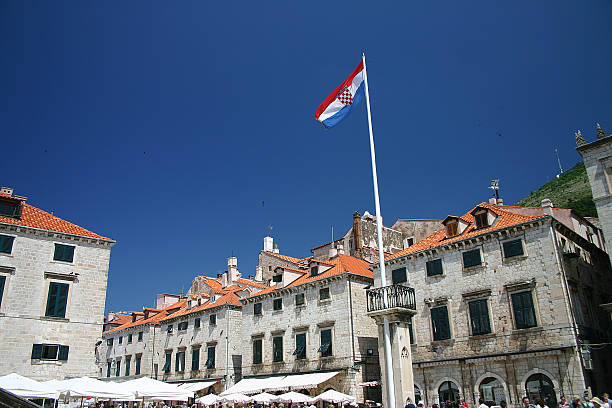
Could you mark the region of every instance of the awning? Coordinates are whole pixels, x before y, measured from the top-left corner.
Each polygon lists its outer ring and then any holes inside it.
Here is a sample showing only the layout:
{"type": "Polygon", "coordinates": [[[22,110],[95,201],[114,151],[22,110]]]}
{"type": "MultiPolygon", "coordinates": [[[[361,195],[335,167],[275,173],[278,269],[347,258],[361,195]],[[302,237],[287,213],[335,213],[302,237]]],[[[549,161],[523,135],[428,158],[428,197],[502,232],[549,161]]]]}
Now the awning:
{"type": "Polygon", "coordinates": [[[263,377],[247,378],[242,380],[221,394],[226,395],[237,393],[248,394],[253,394],[260,393],[264,391],[285,391],[315,388],[320,384],[339,374],[339,370],[334,372],[329,372],[305,374],[299,374],[280,376],[263,377]]]}
{"type": "Polygon", "coordinates": [[[187,383],[183,383],[178,386],[179,389],[186,390],[195,393],[208,388],[213,385],[220,381],[217,380],[216,381],[194,382],[187,383]]]}
{"type": "Polygon", "coordinates": [[[20,397],[42,398],[57,399],[58,395],[55,389],[47,384],[36,381],[22,376],[15,373],[13,373],[0,377],[0,387],[20,397]]]}

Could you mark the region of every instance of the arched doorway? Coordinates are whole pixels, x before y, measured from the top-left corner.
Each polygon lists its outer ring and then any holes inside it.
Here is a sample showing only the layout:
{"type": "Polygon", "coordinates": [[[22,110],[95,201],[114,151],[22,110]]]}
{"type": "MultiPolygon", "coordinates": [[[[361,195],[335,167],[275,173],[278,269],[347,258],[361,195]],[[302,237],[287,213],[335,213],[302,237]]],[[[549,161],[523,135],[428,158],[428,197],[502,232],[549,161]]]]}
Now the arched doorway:
{"type": "Polygon", "coordinates": [[[455,408],[459,406],[460,400],[459,390],[457,386],[454,382],[450,381],[445,381],[439,386],[438,393],[441,408],[455,408]],[[448,401],[451,403],[447,406],[446,401],[448,401]]]}
{"type": "Polygon", "coordinates": [[[541,397],[548,407],[557,407],[557,402],[556,395],[553,383],[549,377],[540,373],[530,375],[525,384],[526,390],[526,394],[532,402],[535,397],[541,397]]]}
{"type": "Polygon", "coordinates": [[[488,406],[497,405],[502,401],[506,401],[506,398],[503,386],[500,381],[496,378],[492,377],[488,377],[481,381],[479,388],[479,392],[480,396],[488,406]]]}
{"type": "Polygon", "coordinates": [[[414,388],[415,402],[413,403],[417,404],[417,403],[422,400],[421,391],[419,387],[415,384],[414,383],[414,388]]]}

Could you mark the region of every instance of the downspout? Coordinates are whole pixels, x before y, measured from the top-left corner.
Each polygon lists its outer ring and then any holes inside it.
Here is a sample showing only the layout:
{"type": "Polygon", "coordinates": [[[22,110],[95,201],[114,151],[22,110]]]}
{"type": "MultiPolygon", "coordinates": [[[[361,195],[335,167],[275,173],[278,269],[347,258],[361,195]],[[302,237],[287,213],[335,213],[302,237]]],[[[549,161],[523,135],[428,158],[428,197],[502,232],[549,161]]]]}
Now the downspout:
{"type": "Polygon", "coordinates": [[[562,277],[562,285],[569,304],[569,315],[571,322],[570,322],[574,333],[577,351],[581,367],[583,378],[585,382],[585,386],[588,387],[586,383],[587,377],[585,370],[578,334],[574,311],[574,307],[569,289],[567,286],[567,277],[564,264],[560,254],[556,238],[556,234],[553,226],[556,221],[551,216],[551,222],[550,227],[551,237],[555,249],[556,261],[559,267],[562,277]]]}
{"type": "MultiPolygon", "coordinates": [[[[355,355],[355,349],[354,326],[353,314],[352,293],[351,278],[348,274],[348,281],[349,299],[350,321],[351,340],[351,344],[352,360],[351,367],[355,367],[356,356],[355,355]]],[[[362,379],[364,381],[366,380],[362,379]]]]}
{"type": "Polygon", "coordinates": [[[225,390],[227,390],[229,381],[229,319],[229,314],[230,308],[228,304],[226,312],[226,337],[225,335],[226,343],[226,361],[225,366],[226,364],[225,375],[225,390]]]}

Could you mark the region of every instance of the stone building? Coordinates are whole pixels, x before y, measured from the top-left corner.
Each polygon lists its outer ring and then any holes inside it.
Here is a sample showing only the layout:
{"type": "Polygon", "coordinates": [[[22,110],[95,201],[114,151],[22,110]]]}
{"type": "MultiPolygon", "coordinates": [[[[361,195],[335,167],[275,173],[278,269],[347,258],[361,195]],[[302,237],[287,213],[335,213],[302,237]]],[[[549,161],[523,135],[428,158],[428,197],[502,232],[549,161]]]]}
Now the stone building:
{"type": "Polygon", "coordinates": [[[13,372],[39,380],[61,379],[78,376],[96,376],[94,346],[103,326],[104,312],[110,253],[115,241],[59,218],[27,203],[25,197],[13,196],[12,189],[3,187],[0,193],[0,345],[0,376],[13,372]]]}
{"type": "Polygon", "coordinates": [[[330,388],[355,396],[360,400],[367,399],[380,400],[380,388],[367,389],[358,385],[380,379],[380,369],[378,363],[376,329],[374,322],[364,313],[366,305],[365,288],[373,285],[372,273],[367,262],[341,253],[332,253],[325,261],[311,257],[305,260],[283,256],[286,263],[273,268],[270,287],[243,299],[242,322],[243,376],[247,379],[272,377],[267,386],[255,385],[260,389],[272,391],[282,383],[291,383],[294,390],[312,395],[316,395],[330,388]],[[318,377],[320,382],[310,383],[303,374],[328,372],[329,376],[318,377]],[[279,376],[288,376],[284,381],[278,381],[279,376]]]}
{"type": "Polygon", "coordinates": [[[508,405],[518,407],[523,396],[540,396],[553,408],[561,395],[581,395],[589,387],[596,393],[609,392],[612,385],[607,374],[612,358],[612,349],[588,346],[610,342],[610,318],[596,305],[609,301],[612,278],[608,256],[604,249],[601,230],[571,210],[554,208],[549,200],[543,200],[542,208],[506,206],[482,202],[464,215],[446,217],[438,231],[410,247],[387,257],[385,263],[390,286],[380,288],[380,270],[374,265],[375,289],[368,291],[368,312],[379,323],[379,338],[382,338],[382,316],[387,316],[391,327],[396,404],[399,408],[412,392],[428,406],[448,400],[454,404],[463,399],[475,407],[479,398],[492,402],[506,401],[508,405]]]}
{"type": "Polygon", "coordinates": [[[605,243],[608,253],[612,250],[612,135],[607,135],[598,123],[597,126],[597,137],[595,141],[587,143],[579,130],[576,134],[577,151],[582,155],[592,192],[595,204],[606,242],[605,243]]]}

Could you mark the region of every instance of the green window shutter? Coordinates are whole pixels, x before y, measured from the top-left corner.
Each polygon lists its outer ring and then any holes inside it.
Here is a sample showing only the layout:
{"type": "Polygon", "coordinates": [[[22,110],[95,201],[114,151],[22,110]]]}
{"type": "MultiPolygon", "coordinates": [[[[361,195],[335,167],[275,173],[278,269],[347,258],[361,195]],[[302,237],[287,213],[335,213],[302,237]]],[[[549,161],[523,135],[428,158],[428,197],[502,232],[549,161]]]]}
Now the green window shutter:
{"type": "Polygon", "coordinates": [[[450,339],[450,328],[449,323],[447,306],[439,306],[431,309],[431,314],[433,329],[433,337],[434,341],[450,339]]]}
{"type": "Polygon", "coordinates": [[[413,324],[412,319],[411,317],[408,323],[409,332],[410,344],[415,344],[414,339],[413,328],[413,324]]]}
{"type": "Polygon", "coordinates": [[[275,311],[282,310],[282,298],[277,298],[273,300],[273,308],[275,311]]]}
{"type": "Polygon", "coordinates": [[[2,275],[0,275],[0,307],[2,304],[2,302],[4,290],[6,277],[2,275]]]}
{"type": "Polygon", "coordinates": [[[464,268],[468,268],[481,265],[482,263],[481,261],[480,250],[478,249],[467,251],[462,253],[463,257],[464,268]]]}
{"type": "Polygon", "coordinates": [[[106,377],[109,378],[111,375],[111,362],[107,362],[107,373],[106,377]]]}
{"type": "Polygon", "coordinates": [[[332,332],[330,328],[325,330],[321,330],[320,335],[321,344],[318,351],[320,352],[322,357],[327,357],[333,355],[332,344],[332,332]]]}
{"type": "Polygon", "coordinates": [[[326,300],[330,298],[330,290],[327,286],[326,288],[322,288],[319,290],[319,294],[320,300],[326,300]]]}
{"type": "Polygon", "coordinates": [[[140,373],[141,357],[139,356],[136,357],[135,366],[135,375],[139,375],[140,373]]]}
{"type": "Polygon", "coordinates": [[[292,354],[296,356],[296,360],[305,359],[306,357],[306,333],[300,333],[295,336],[296,342],[296,348],[294,352],[292,354]]]}
{"type": "Polygon", "coordinates": [[[162,371],[166,373],[170,372],[171,356],[171,354],[169,353],[165,355],[166,357],[165,363],[163,367],[162,371]]]}
{"type": "Polygon", "coordinates": [[[68,262],[73,262],[74,251],[75,247],[70,245],[56,244],[55,243],[54,260],[68,262]]]}
{"type": "Polygon", "coordinates": [[[282,362],[283,360],[283,338],[279,336],[275,337],[273,337],[273,362],[282,362]]]}
{"type": "Polygon", "coordinates": [[[0,235],[0,252],[9,254],[12,252],[12,248],[14,239],[14,237],[10,236],[0,235]]]}
{"type": "Polygon", "coordinates": [[[440,259],[436,259],[434,260],[428,261],[426,262],[426,266],[427,276],[431,276],[440,275],[443,273],[442,266],[442,260],[440,259]]]}
{"type": "Polygon", "coordinates": [[[42,358],[42,354],[43,346],[42,344],[33,344],[31,359],[40,359],[42,358]]]}
{"type": "Polygon", "coordinates": [[[254,315],[261,315],[262,313],[262,303],[255,303],[254,306],[254,315]]]}
{"type": "Polygon", "coordinates": [[[116,371],[115,376],[118,377],[120,376],[121,360],[117,360],[116,363],[116,371]]]}
{"type": "Polygon", "coordinates": [[[469,302],[470,318],[471,319],[472,335],[480,335],[487,334],[491,333],[490,323],[488,311],[488,307],[487,300],[483,299],[469,302]]]}
{"type": "Polygon", "coordinates": [[[59,347],[58,360],[63,361],[67,361],[68,359],[69,350],[69,346],[65,345],[60,345],[59,347]]]}
{"type": "Polygon", "coordinates": [[[177,352],[175,355],[175,372],[178,372],[179,370],[180,352],[177,352]]]}
{"type": "Polygon", "coordinates": [[[194,321],[194,328],[200,328],[200,318],[196,318],[194,321]]]}
{"type": "Polygon", "coordinates": [[[206,366],[209,370],[215,367],[215,347],[213,346],[209,346],[207,350],[207,359],[206,366]]]}
{"type": "Polygon", "coordinates": [[[194,370],[192,371],[199,370],[199,357],[200,349],[198,348],[194,349],[192,349],[192,356],[191,369],[194,370]]]}
{"type": "Polygon", "coordinates": [[[524,291],[526,292],[513,293],[511,297],[512,298],[513,308],[516,326],[517,329],[521,329],[533,327],[537,325],[535,317],[535,313],[531,291],[524,291]]]}
{"type": "Polygon", "coordinates": [[[131,359],[126,359],[125,364],[125,376],[129,376],[130,371],[131,359]]]}
{"type": "Polygon", "coordinates": [[[403,268],[399,268],[392,271],[392,282],[393,284],[397,284],[407,282],[407,278],[406,269],[404,266],[403,268]]]}
{"type": "Polygon", "coordinates": [[[261,364],[262,362],[262,340],[260,339],[256,339],[254,340],[253,341],[253,364],[261,364]]]}
{"type": "Polygon", "coordinates": [[[216,325],[216,314],[211,314],[209,317],[209,321],[210,325],[216,325]]]}
{"type": "Polygon", "coordinates": [[[54,316],[55,314],[55,307],[57,302],[57,298],[59,289],[56,283],[52,282],[49,284],[49,288],[47,304],[46,309],[45,316],[54,316]]]}
{"type": "Polygon", "coordinates": [[[299,293],[295,295],[295,305],[298,306],[304,305],[305,303],[304,293],[299,293]]]}
{"type": "Polygon", "coordinates": [[[141,331],[139,332],[138,333],[138,340],[139,342],[143,340],[143,332],[141,331]]]}
{"type": "Polygon", "coordinates": [[[509,258],[517,256],[520,256],[524,254],[523,247],[521,238],[516,240],[508,241],[503,243],[504,258],[509,258]]]}
{"type": "Polygon", "coordinates": [[[59,317],[64,318],[65,316],[69,285],[64,283],[50,282],[49,287],[48,302],[47,300],[46,314],[44,315],[51,317],[59,317]]]}

